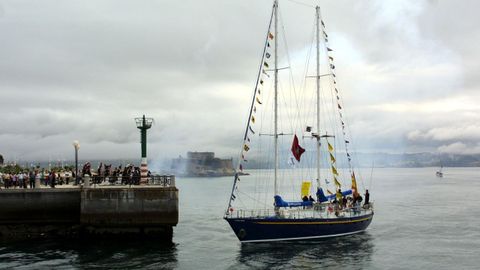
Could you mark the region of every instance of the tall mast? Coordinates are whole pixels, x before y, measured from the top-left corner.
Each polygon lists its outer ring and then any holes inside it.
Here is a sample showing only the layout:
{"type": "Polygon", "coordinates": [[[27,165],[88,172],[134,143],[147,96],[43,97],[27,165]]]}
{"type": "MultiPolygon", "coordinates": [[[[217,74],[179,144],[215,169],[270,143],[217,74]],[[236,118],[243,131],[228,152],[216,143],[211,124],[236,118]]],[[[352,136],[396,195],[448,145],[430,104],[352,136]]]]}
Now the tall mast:
{"type": "Polygon", "coordinates": [[[274,140],[275,158],[274,163],[275,161],[274,172],[274,195],[278,195],[277,176],[278,178],[278,62],[278,51],[277,53],[278,45],[278,0],[274,0],[274,15],[275,19],[274,38],[274,140]]]}
{"type": "Polygon", "coordinates": [[[319,36],[320,30],[320,7],[316,5],[316,22],[317,20],[316,27],[316,86],[317,108],[317,142],[316,146],[317,154],[316,164],[317,170],[317,185],[320,185],[320,157],[320,102],[320,67],[319,52],[320,34],[319,36]]]}

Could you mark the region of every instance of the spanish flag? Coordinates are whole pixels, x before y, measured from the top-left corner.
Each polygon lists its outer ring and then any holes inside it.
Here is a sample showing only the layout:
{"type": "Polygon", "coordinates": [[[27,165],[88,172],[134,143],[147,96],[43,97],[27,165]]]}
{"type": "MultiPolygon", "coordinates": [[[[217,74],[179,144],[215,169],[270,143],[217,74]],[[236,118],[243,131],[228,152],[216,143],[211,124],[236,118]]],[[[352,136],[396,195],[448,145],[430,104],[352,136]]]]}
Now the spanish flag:
{"type": "Polygon", "coordinates": [[[352,173],[351,179],[352,183],[352,190],[356,190],[354,191],[358,192],[356,180],[355,174],[353,171],[352,173]]]}

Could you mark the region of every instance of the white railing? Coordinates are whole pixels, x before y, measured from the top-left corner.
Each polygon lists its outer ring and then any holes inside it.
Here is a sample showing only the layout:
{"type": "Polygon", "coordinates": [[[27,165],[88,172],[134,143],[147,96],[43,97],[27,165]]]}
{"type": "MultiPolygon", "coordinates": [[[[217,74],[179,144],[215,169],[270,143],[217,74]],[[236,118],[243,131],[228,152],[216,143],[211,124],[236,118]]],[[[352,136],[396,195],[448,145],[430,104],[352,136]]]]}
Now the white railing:
{"type": "Polygon", "coordinates": [[[231,209],[227,215],[227,217],[236,218],[255,218],[262,219],[270,217],[273,218],[299,219],[318,218],[336,218],[353,217],[367,215],[373,212],[373,203],[362,206],[359,205],[350,207],[343,208],[343,209],[333,204],[315,204],[311,207],[301,208],[302,207],[294,208],[264,209],[231,209]]]}

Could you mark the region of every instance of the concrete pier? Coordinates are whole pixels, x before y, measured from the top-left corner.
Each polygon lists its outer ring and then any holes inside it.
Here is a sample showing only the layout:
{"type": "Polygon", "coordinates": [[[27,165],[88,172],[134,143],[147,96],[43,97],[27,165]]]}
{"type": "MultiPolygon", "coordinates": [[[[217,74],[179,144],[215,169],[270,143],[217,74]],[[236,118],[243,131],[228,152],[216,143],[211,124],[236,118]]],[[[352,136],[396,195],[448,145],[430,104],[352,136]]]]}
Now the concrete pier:
{"type": "Polygon", "coordinates": [[[81,188],[4,189],[0,190],[0,239],[7,240],[54,236],[67,237],[89,235],[99,235],[112,236],[125,234],[154,236],[168,241],[172,240],[173,227],[178,223],[178,189],[173,186],[153,186],[108,186],[81,188]]]}

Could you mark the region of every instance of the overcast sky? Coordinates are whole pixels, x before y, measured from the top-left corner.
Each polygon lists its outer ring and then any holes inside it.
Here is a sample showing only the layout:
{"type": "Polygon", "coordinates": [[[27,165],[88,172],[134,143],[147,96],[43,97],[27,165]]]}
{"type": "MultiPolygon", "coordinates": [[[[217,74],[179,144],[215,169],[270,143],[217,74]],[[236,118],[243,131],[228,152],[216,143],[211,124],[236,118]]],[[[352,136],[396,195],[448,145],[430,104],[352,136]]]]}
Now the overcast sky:
{"type": "MultiPolygon", "coordinates": [[[[134,158],[140,155],[139,134],[133,119],[144,114],[155,119],[155,124],[149,132],[149,158],[175,157],[189,150],[214,151],[220,156],[231,157],[238,153],[247,111],[272,4],[271,0],[141,1],[44,1],[0,0],[0,152],[8,160],[73,159],[72,140],[79,140],[81,144],[80,155],[82,159],[113,158],[134,158]]],[[[336,70],[349,114],[348,118],[357,150],[367,152],[437,152],[461,154],[480,154],[480,51],[479,2],[472,0],[407,0],[387,1],[322,0],[321,4],[323,17],[329,32],[330,44],[335,50],[336,70]]],[[[297,32],[311,32],[314,8],[283,0],[280,7],[287,34],[293,40],[297,32]]],[[[294,51],[303,49],[302,45],[291,42],[289,48],[294,51]]],[[[313,5],[315,1],[300,0],[313,5]]]]}

